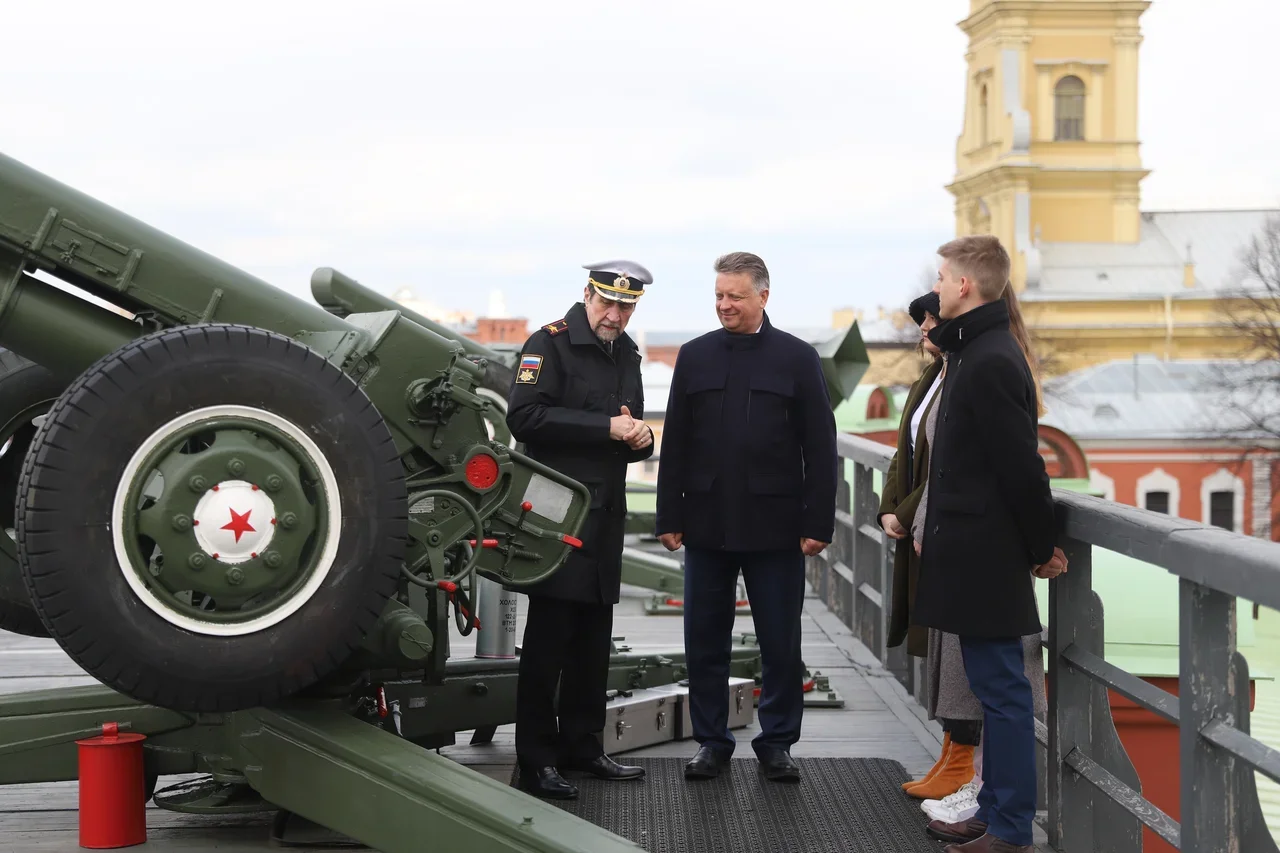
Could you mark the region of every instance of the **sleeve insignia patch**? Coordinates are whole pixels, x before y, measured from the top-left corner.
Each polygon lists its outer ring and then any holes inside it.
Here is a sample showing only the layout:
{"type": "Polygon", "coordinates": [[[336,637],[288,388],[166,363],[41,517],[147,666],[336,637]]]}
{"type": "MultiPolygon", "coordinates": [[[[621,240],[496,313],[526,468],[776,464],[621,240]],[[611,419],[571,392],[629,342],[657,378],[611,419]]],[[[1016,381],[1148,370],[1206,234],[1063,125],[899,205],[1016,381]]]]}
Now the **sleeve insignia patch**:
{"type": "Polygon", "coordinates": [[[516,382],[519,384],[536,384],[538,379],[539,374],[543,359],[542,355],[526,355],[522,357],[517,370],[516,382]]]}
{"type": "Polygon", "coordinates": [[[555,335],[567,330],[568,327],[567,320],[561,319],[541,327],[550,334],[555,335]]]}

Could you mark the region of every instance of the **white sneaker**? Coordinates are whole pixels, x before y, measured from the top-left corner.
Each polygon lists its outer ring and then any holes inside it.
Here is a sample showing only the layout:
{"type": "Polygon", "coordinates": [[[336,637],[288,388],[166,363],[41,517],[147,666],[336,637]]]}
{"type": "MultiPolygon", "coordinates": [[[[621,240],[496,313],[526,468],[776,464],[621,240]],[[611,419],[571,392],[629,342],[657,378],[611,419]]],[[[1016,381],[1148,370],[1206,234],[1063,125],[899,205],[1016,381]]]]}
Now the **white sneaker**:
{"type": "Polygon", "coordinates": [[[925,799],[920,806],[931,818],[950,823],[964,821],[974,816],[978,810],[977,796],[982,784],[980,779],[975,778],[954,793],[941,799],[925,799]]]}

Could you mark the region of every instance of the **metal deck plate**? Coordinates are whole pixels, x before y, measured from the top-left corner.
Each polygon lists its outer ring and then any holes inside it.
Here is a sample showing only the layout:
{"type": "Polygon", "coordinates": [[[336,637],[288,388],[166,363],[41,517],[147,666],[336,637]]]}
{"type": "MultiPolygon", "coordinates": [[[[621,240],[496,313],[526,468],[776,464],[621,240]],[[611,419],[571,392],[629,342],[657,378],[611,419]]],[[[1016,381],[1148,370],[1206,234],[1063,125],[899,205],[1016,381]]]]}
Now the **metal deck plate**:
{"type": "Polygon", "coordinates": [[[575,775],[570,781],[580,788],[580,799],[557,805],[654,853],[741,853],[748,850],[776,853],[938,853],[942,846],[926,833],[927,819],[918,802],[903,793],[900,786],[909,776],[897,761],[866,758],[794,758],[803,775],[800,784],[774,783],[762,778],[755,759],[734,759],[731,770],[712,781],[686,782],[682,772],[688,757],[619,757],[619,761],[646,767],[645,782],[608,782],[575,775]]]}

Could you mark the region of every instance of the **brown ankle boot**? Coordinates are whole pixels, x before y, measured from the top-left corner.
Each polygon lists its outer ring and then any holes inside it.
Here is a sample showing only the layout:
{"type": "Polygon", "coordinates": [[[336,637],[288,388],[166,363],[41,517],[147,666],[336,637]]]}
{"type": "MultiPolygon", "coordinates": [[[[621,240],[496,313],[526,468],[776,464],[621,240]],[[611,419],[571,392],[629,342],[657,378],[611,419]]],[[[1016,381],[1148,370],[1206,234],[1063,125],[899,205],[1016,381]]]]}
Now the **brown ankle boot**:
{"type": "Polygon", "coordinates": [[[973,762],[975,746],[958,744],[953,742],[947,756],[947,760],[942,767],[933,777],[906,789],[907,795],[920,799],[941,799],[956,792],[965,784],[973,779],[975,774],[973,762]]]}
{"type": "Polygon", "coordinates": [[[944,732],[944,739],[940,755],[937,761],[924,777],[918,780],[910,780],[902,784],[902,788],[905,792],[910,788],[930,781],[942,768],[946,764],[949,750],[951,746],[951,732],[944,732]]]}

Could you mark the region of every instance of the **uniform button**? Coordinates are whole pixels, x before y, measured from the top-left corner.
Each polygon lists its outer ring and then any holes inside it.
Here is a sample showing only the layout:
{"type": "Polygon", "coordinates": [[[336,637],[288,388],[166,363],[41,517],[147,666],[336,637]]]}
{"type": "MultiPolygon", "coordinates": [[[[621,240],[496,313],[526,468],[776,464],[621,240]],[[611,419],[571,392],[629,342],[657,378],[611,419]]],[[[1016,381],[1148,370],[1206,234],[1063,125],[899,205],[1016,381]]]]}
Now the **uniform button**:
{"type": "Polygon", "coordinates": [[[935,535],[939,533],[939,526],[935,525],[933,532],[935,535]]]}

